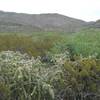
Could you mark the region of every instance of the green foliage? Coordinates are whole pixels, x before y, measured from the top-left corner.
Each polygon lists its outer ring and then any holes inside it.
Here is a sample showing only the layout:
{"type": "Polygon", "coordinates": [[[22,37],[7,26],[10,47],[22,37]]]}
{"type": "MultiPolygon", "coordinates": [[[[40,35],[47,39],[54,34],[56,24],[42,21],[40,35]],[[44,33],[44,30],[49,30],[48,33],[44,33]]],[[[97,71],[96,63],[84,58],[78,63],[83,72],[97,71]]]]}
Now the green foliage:
{"type": "Polygon", "coordinates": [[[58,51],[58,53],[65,52],[67,50],[69,50],[72,59],[73,61],[73,55],[83,55],[84,57],[88,57],[90,55],[94,55],[95,53],[98,58],[100,57],[100,29],[86,29],[88,30],[84,29],[86,30],[82,30],[79,32],[68,35],[69,34],[62,34],[62,41],[56,43],[54,47],[53,46],[53,50],[57,53],[58,51]]]}
{"type": "Polygon", "coordinates": [[[8,86],[5,84],[0,82],[0,100],[10,100],[9,96],[10,98],[10,91],[9,86],[8,86]]]}
{"type": "MultiPolygon", "coordinates": [[[[52,68],[48,67],[48,65],[41,62],[39,58],[35,59],[33,56],[30,60],[30,58],[27,54],[23,54],[23,55],[18,52],[8,51],[4,52],[1,52],[0,55],[0,82],[5,84],[3,84],[3,88],[0,84],[0,93],[2,93],[4,98],[8,98],[8,93],[10,94],[10,100],[54,100],[55,96],[55,92],[58,91],[53,87],[60,85],[56,83],[60,83],[62,71],[60,67],[56,65],[53,65],[52,68]],[[11,91],[12,92],[8,92],[8,89],[11,91]],[[9,87],[9,88],[6,87],[6,85],[9,87]]],[[[7,99],[2,99],[5,100],[7,99]]],[[[1,100],[1,97],[0,99],[1,100]]]]}
{"type": "Polygon", "coordinates": [[[44,55],[46,51],[49,51],[53,46],[53,45],[56,40],[53,39],[57,37],[53,36],[49,36],[51,37],[47,36],[41,37],[39,36],[35,37],[23,35],[0,35],[0,51],[7,50],[20,51],[22,53],[27,53],[31,56],[37,56],[44,55]]]}
{"type": "Polygon", "coordinates": [[[0,35],[0,51],[7,50],[19,51],[23,53],[27,52],[29,55],[36,56],[41,55],[45,55],[45,53],[49,51],[56,54],[57,53],[62,53],[68,51],[70,52],[70,59],[73,60],[74,60],[74,56],[84,55],[82,56],[87,57],[90,55],[94,55],[95,54],[99,59],[100,55],[100,44],[99,46],[100,40],[100,29],[84,29],[77,33],[68,34],[63,33],[45,32],[36,32],[27,34],[23,33],[24,34],[16,33],[17,34],[11,33],[2,33],[5,35],[0,35]]]}
{"type": "Polygon", "coordinates": [[[0,96],[0,100],[10,100],[61,100],[61,99],[65,100],[69,99],[67,100],[99,100],[100,88],[100,59],[97,59],[93,57],[83,58],[84,57],[79,57],[73,61],[70,60],[70,54],[67,52],[66,52],[62,54],[54,54],[48,53],[50,60],[47,62],[42,62],[41,59],[43,58],[39,57],[36,58],[32,57],[31,58],[26,54],[21,54],[20,52],[8,51],[4,51],[0,53],[0,96]],[[50,63],[53,62],[53,64],[50,63]]]}
{"type": "Polygon", "coordinates": [[[0,35],[0,52],[0,65],[0,100],[100,100],[100,58],[100,44],[99,46],[100,40],[100,30],[94,29],[89,29],[81,31],[79,33],[67,35],[66,34],[50,33],[46,33],[42,34],[42,33],[26,35],[27,34],[21,34],[14,35],[10,34],[0,35]],[[7,51],[7,50],[11,50],[12,51],[7,51]]]}
{"type": "MultiPolygon", "coordinates": [[[[96,59],[94,58],[82,58],[78,60],[77,60],[73,62],[74,61],[66,61],[66,63],[64,65],[64,70],[65,76],[64,74],[65,78],[66,86],[65,92],[66,90],[65,97],[66,99],[71,100],[70,97],[74,98],[75,99],[76,97],[76,100],[99,100],[94,97],[98,96],[100,93],[100,85],[99,87],[100,81],[100,71],[98,71],[98,68],[100,68],[100,66],[98,66],[98,63],[96,59]],[[67,94],[69,91],[70,89],[70,93],[68,94],[67,94]]],[[[99,61],[100,63],[100,60],[99,61]]]]}

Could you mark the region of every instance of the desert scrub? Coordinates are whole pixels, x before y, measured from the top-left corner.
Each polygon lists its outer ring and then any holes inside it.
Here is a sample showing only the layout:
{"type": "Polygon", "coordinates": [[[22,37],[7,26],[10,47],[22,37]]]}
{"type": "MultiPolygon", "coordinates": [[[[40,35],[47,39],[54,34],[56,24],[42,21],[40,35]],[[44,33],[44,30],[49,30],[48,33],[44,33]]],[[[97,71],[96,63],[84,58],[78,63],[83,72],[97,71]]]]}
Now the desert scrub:
{"type": "Polygon", "coordinates": [[[51,37],[47,36],[49,37],[35,36],[21,35],[16,35],[18,34],[13,35],[10,34],[6,35],[0,35],[0,51],[5,51],[9,50],[14,51],[20,51],[22,53],[27,53],[32,56],[38,56],[42,55],[47,51],[48,51],[52,48],[54,43],[56,40],[55,41],[54,37],[50,36],[51,37]]]}
{"type": "Polygon", "coordinates": [[[68,99],[69,100],[99,100],[100,98],[100,72],[99,68],[100,70],[100,60],[93,57],[90,57],[86,58],[81,58],[75,61],[66,61],[64,65],[64,72],[66,88],[62,91],[64,91],[63,95],[64,93],[63,98],[64,100],[68,99]]]}
{"type": "MultiPolygon", "coordinates": [[[[10,100],[54,100],[55,96],[55,93],[53,93],[57,90],[53,87],[56,86],[57,86],[55,82],[59,82],[61,79],[62,70],[61,69],[59,66],[55,65],[52,67],[45,67],[46,65],[46,63],[42,63],[39,58],[39,57],[36,59],[33,57],[30,58],[27,54],[22,54],[19,52],[8,51],[4,51],[0,53],[0,83],[3,83],[3,85],[8,85],[9,88],[10,100]]],[[[4,94],[6,89],[1,89],[0,91],[1,93],[3,92],[4,94]]],[[[6,88],[6,86],[4,87],[5,88],[6,88]]]]}
{"type": "Polygon", "coordinates": [[[100,100],[100,59],[96,59],[96,57],[94,56],[90,56],[86,58],[84,58],[81,56],[77,57],[74,61],[70,59],[70,55],[69,52],[67,52],[59,54],[53,54],[48,52],[45,56],[48,60],[42,61],[45,59],[39,56],[37,57],[31,57],[27,54],[21,54],[20,52],[8,51],[3,51],[1,52],[0,53],[0,96],[0,100],[10,100],[100,100]]]}
{"type": "Polygon", "coordinates": [[[5,84],[1,82],[0,83],[0,100],[10,100],[10,91],[9,86],[8,86],[5,84]]]}

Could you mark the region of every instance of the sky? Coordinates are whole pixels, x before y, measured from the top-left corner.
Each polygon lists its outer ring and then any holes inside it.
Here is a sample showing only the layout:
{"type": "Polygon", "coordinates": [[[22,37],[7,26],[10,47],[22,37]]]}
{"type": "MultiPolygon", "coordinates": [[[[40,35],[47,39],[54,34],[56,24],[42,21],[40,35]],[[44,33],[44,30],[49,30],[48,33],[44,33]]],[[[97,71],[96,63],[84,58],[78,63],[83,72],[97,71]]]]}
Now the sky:
{"type": "Polygon", "coordinates": [[[87,21],[95,21],[99,19],[100,19],[100,0],[0,0],[0,10],[11,12],[26,13],[33,14],[48,13],[57,13],[65,15],[71,17],[84,20],[87,21]]]}

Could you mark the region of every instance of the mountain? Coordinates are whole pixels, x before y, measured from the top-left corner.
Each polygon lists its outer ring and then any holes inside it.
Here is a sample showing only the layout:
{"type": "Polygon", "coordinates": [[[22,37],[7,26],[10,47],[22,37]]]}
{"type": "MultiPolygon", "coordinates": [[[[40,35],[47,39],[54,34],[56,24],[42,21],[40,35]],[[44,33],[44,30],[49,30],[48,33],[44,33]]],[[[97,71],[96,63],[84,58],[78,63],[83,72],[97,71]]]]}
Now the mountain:
{"type": "Polygon", "coordinates": [[[56,13],[46,14],[26,14],[22,13],[6,12],[0,11],[0,32],[26,32],[41,31],[49,31],[64,32],[75,32],[79,30],[85,26],[89,24],[88,23],[84,21],[78,19],[72,18],[62,15],[56,13]]]}
{"type": "Polygon", "coordinates": [[[90,24],[88,24],[88,28],[100,28],[100,20],[95,21],[97,22],[90,22],[90,24]]]}

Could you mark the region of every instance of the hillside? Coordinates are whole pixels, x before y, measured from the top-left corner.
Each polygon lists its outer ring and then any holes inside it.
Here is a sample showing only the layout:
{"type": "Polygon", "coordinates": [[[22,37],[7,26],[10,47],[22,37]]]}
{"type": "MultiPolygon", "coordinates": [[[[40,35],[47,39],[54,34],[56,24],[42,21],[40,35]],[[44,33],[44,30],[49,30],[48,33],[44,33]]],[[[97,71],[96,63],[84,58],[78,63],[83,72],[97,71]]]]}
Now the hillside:
{"type": "Polygon", "coordinates": [[[0,32],[26,32],[41,31],[52,31],[63,32],[61,31],[66,32],[75,32],[79,30],[84,26],[87,25],[87,22],[80,20],[72,18],[62,15],[56,13],[48,14],[26,14],[22,13],[6,12],[0,11],[0,32]]]}
{"type": "Polygon", "coordinates": [[[94,21],[88,22],[88,24],[86,26],[86,28],[90,29],[88,28],[100,29],[100,20],[96,20],[98,21],[94,21]]]}

